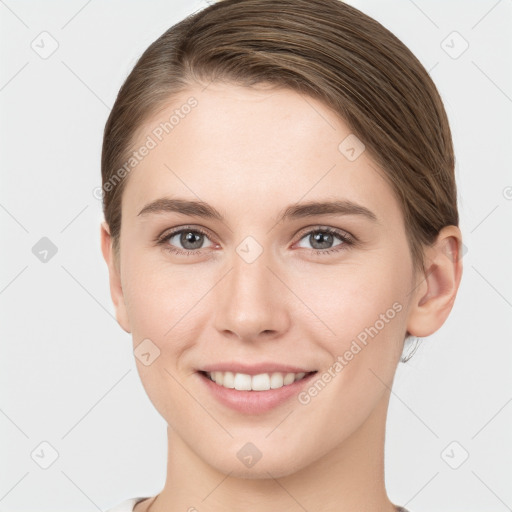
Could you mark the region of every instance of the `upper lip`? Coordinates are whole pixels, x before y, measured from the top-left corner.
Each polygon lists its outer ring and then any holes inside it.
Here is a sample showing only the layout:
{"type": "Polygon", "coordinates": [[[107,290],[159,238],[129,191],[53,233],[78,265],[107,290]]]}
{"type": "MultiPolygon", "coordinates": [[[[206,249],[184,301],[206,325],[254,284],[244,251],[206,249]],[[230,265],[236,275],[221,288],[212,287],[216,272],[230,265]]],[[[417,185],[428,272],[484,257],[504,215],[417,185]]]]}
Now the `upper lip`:
{"type": "Polygon", "coordinates": [[[279,364],[271,362],[264,362],[256,364],[248,364],[236,362],[226,362],[222,363],[219,363],[207,365],[198,370],[201,371],[210,373],[215,371],[239,373],[251,375],[256,375],[264,373],[273,373],[277,372],[284,373],[308,373],[316,371],[296,366],[279,364]]]}

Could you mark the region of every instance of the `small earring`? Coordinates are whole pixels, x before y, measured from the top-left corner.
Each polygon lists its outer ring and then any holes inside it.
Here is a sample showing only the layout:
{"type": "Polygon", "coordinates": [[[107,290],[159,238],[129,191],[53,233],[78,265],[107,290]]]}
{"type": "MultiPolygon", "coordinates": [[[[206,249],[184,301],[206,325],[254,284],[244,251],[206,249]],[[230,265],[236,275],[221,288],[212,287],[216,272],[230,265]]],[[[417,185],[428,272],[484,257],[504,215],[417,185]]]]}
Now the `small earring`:
{"type": "Polygon", "coordinates": [[[408,350],[407,355],[406,353],[405,357],[403,352],[399,362],[405,363],[410,360],[417,350],[420,344],[423,339],[418,337],[408,335],[406,338],[404,344],[404,351],[408,350]],[[413,349],[409,348],[413,344],[415,345],[411,348],[413,349]]]}

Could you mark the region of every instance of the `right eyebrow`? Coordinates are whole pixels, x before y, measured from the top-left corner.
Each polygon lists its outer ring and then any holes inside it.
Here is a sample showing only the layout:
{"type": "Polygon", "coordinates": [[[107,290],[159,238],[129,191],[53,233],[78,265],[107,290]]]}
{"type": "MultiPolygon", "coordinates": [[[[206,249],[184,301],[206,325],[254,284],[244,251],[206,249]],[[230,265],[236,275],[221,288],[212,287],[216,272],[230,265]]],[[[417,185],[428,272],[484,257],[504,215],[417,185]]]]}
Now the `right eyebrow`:
{"type": "Polygon", "coordinates": [[[215,208],[204,202],[200,201],[194,201],[175,198],[173,199],[164,197],[151,202],[142,208],[142,209],[137,216],[170,212],[182,213],[181,214],[207,218],[212,218],[223,222],[223,217],[215,208]]]}

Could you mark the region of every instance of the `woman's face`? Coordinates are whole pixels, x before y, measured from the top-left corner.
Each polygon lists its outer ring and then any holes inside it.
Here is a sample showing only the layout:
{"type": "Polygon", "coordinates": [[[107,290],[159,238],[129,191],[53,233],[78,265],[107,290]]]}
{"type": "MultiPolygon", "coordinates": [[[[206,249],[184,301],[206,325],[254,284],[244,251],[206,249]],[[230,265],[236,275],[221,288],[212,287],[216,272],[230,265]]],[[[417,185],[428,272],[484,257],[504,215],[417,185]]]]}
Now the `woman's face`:
{"type": "Polygon", "coordinates": [[[211,84],[204,90],[192,88],[175,99],[140,130],[136,145],[140,159],[129,175],[123,195],[120,246],[120,294],[116,304],[119,323],[132,334],[137,367],[147,394],[170,428],[196,456],[222,472],[252,478],[285,475],[305,467],[333,450],[342,450],[350,436],[362,428],[380,428],[396,366],[401,354],[415,282],[402,213],[389,185],[347,125],[320,102],[285,89],[244,88],[226,84],[211,84]],[[215,374],[229,386],[277,386],[267,391],[225,388],[200,372],[231,370],[232,374],[215,374]]]}

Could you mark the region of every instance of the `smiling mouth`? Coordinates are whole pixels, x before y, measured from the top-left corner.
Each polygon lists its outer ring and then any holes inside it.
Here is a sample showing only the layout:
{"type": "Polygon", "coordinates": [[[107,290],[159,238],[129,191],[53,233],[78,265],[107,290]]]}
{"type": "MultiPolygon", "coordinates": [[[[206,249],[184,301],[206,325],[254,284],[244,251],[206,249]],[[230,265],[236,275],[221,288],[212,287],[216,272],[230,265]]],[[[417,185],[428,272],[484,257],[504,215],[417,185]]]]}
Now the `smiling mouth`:
{"type": "Polygon", "coordinates": [[[234,389],[240,391],[267,391],[273,389],[277,389],[288,386],[309,376],[318,371],[294,373],[275,372],[267,373],[262,373],[255,375],[251,375],[242,373],[215,371],[211,372],[201,371],[199,373],[222,387],[229,389],[234,389]]]}

